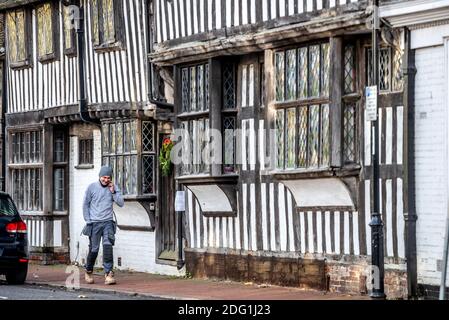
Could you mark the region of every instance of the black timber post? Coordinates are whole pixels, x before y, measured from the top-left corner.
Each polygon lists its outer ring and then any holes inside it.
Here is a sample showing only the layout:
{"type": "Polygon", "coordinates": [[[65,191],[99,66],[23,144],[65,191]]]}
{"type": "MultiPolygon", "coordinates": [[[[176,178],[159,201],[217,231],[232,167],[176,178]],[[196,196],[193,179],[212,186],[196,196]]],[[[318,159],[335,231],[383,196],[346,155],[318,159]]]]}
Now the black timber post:
{"type": "Polygon", "coordinates": [[[404,199],[405,241],[407,268],[407,286],[409,299],[417,297],[417,262],[416,239],[416,223],[417,217],[415,203],[415,171],[414,158],[415,154],[414,149],[414,125],[415,123],[414,118],[415,114],[414,109],[414,90],[416,69],[415,64],[415,51],[411,49],[410,38],[410,30],[405,27],[404,32],[405,40],[403,72],[404,78],[404,104],[405,120],[403,128],[404,143],[404,192],[404,199]]]}
{"type": "MultiPolygon", "coordinates": [[[[373,276],[374,283],[370,297],[377,299],[385,299],[384,286],[384,238],[382,217],[380,213],[379,196],[379,118],[376,114],[376,120],[372,121],[372,136],[371,140],[373,149],[372,154],[372,159],[373,179],[372,183],[373,193],[373,206],[371,216],[371,221],[369,224],[372,229],[371,235],[372,249],[372,265],[374,273],[373,276]]],[[[379,0],[373,0],[372,40],[373,76],[373,85],[377,88],[376,93],[376,108],[378,111],[379,73],[378,59],[379,35],[380,30],[378,13],[379,5],[379,0]]]]}

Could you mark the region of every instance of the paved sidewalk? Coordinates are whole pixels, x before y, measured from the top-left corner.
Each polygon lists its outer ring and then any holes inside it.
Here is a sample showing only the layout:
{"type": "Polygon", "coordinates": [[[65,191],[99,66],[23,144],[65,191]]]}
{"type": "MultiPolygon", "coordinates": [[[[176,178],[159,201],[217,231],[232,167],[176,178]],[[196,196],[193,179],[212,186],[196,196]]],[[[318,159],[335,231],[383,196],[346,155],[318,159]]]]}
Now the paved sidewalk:
{"type": "MultiPolygon", "coordinates": [[[[132,295],[149,295],[155,297],[174,299],[207,300],[322,300],[370,300],[368,296],[354,296],[293,288],[226,281],[220,281],[200,279],[192,279],[154,274],[118,271],[116,273],[117,284],[109,286],[104,285],[104,276],[94,273],[95,284],[89,285],[84,282],[84,270],[80,267],[80,288],[89,290],[126,293],[132,295]]],[[[56,286],[65,286],[66,280],[70,275],[69,270],[66,275],[66,265],[57,265],[45,266],[30,264],[27,280],[28,284],[56,286]]]]}

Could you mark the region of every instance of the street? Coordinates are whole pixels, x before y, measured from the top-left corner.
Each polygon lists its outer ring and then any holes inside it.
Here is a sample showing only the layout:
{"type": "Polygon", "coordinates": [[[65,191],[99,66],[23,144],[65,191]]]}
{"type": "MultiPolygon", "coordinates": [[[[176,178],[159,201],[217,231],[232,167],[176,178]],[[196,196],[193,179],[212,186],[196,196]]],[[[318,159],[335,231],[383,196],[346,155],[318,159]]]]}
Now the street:
{"type": "Polygon", "coordinates": [[[81,290],[68,290],[44,286],[28,285],[23,285],[17,286],[7,285],[5,281],[0,280],[0,301],[5,300],[155,300],[156,298],[138,295],[134,296],[118,293],[103,293],[81,290]]]}

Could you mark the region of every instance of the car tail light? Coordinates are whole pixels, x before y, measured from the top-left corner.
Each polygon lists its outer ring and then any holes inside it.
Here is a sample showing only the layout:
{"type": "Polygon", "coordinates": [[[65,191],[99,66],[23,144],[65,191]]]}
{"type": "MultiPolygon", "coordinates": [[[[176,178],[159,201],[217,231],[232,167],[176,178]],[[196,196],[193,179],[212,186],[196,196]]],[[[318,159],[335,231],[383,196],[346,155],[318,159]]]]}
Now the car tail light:
{"type": "Polygon", "coordinates": [[[27,231],[27,227],[25,223],[21,221],[17,222],[15,222],[7,224],[6,227],[6,231],[10,233],[26,233],[27,231]]]}

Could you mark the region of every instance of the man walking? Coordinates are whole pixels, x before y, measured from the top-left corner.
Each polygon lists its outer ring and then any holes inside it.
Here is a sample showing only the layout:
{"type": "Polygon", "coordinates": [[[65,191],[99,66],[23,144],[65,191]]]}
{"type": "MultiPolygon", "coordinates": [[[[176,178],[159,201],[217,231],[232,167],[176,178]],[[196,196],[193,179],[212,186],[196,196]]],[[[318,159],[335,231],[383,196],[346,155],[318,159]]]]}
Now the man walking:
{"type": "Polygon", "coordinates": [[[113,272],[113,247],[115,240],[116,224],[113,217],[113,203],[115,202],[118,206],[123,207],[124,201],[121,193],[118,187],[112,183],[112,169],[107,166],[103,166],[99,173],[99,181],[90,184],[85,193],[83,208],[84,219],[87,225],[83,233],[89,237],[89,250],[86,265],[85,281],[89,284],[95,283],[92,275],[93,269],[99,250],[101,240],[103,244],[103,264],[105,275],[105,284],[116,284],[113,272]]]}

